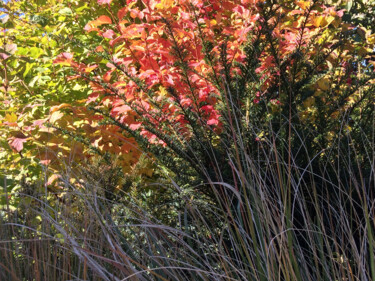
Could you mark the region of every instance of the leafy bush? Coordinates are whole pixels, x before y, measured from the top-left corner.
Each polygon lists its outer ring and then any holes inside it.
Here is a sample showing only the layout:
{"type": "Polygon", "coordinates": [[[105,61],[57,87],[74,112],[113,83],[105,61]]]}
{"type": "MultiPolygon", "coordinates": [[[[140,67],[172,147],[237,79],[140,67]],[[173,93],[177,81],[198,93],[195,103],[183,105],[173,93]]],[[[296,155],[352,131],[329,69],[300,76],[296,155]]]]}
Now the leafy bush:
{"type": "MultiPolygon", "coordinates": [[[[18,146],[30,140],[17,137],[25,128],[20,114],[4,114],[3,132],[16,155],[29,153],[34,161],[44,164],[32,182],[27,178],[19,182],[17,210],[10,209],[15,190],[4,188],[2,222],[4,245],[1,257],[8,260],[2,278],[110,280],[332,280],[375,279],[373,201],[373,176],[374,140],[373,136],[374,38],[371,28],[358,14],[370,3],[347,5],[352,14],[345,14],[341,2],[303,1],[178,1],[128,1],[124,3],[100,0],[89,7],[82,3],[74,3],[58,12],[73,18],[76,11],[85,11],[85,35],[71,22],[77,34],[60,54],[54,53],[53,65],[66,80],[60,80],[68,91],[67,100],[45,107],[42,121],[31,124],[31,137],[36,131],[62,135],[47,145],[61,150],[68,140],[75,139],[76,148],[68,147],[62,155],[45,153],[43,158],[31,148],[18,146]],[[84,100],[68,100],[79,84],[84,100]],[[46,180],[40,178],[44,171],[46,180]]],[[[29,103],[10,99],[21,108],[29,103]]],[[[5,84],[4,97],[12,96],[5,84]]],[[[9,69],[6,57],[3,72],[9,69]]]]}

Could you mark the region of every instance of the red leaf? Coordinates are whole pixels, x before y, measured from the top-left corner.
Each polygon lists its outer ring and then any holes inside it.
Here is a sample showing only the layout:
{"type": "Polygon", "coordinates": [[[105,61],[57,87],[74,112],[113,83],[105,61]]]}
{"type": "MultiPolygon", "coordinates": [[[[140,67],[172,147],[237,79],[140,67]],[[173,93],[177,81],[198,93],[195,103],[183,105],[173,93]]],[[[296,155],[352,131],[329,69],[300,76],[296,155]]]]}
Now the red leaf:
{"type": "Polygon", "coordinates": [[[0,57],[4,60],[8,58],[10,56],[4,53],[0,53],[0,57]]]}
{"type": "Polygon", "coordinates": [[[120,106],[113,108],[111,112],[116,115],[126,113],[130,111],[132,111],[132,109],[127,105],[124,105],[120,106]]]}
{"type": "Polygon", "coordinates": [[[214,109],[212,105],[204,105],[206,106],[202,106],[201,109],[203,111],[206,113],[208,113],[212,111],[214,110],[212,109],[214,109]]]}
{"type": "Polygon", "coordinates": [[[64,57],[66,59],[72,59],[73,58],[73,54],[71,53],[65,52],[61,54],[63,58],[64,57]]]}
{"type": "Polygon", "coordinates": [[[51,160],[49,159],[45,159],[47,160],[40,160],[40,163],[46,166],[50,164],[51,160]]]}
{"type": "Polygon", "coordinates": [[[18,152],[20,152],[23,148],[23,143],[27,141],[29,139],[26,137],[21,138],[15,137],[13,137],[10,142],[10,146],[18,152]]]}
{"type": "Polygon", "coordinates": [[[106,72],[103,76],[103,80],[108,83],[110,81],[112,72],[114,71],[112,70],[110,70],[106,72]]]}
{"type": "Polygon", "coordinates": [[[218,125],[219,123],[218,119],[214,118],[210,119],[207,121],[208,126],[209,125],[218,125]]]}
{"type": "Polygon", "coordinates": [[[192,100],[188,98],[184,98],[183,100],[182,98],[180,102],[183,107],[187,106],[191,106],[192,104],[192,100]]]}
{"type": "Polygon", "coordinates": [[[169,84],[173,86],[175,84],[173,80],[173,77],[170,75],[166,75],[165,77],[165,81],[169,84]]]}
{"type": "Polygon", "coordinates": [[[117,15],[119,20],[123,20],[121,19],[126,15],[127,11],[127,7],[125,7],[119,10],[117,15]]]}
{"type": "Polygon", "coordinates": [[[129,125],[129,128],[132,130],[136,130],[140,128],[141,127],[141,123],[137,123],[129,125]]]}
{"type": "Polygon", "coordinates": [[[98,4],[101,5],[108,4],[108,5],[113,1],[111,0],[98,0],[98,4]]]}
{"type": "Polygon", "coordinates": [[[112,30],[108,30],[102,34],[103,37],[111,39],[115,36],[115,32],[112,30]]]}
{"type": "Polygon", "coordinates": [[[95,102],[98,98],[100,95],[100,93],[98,92],[94,92],[90,94],[86,102],[87,103],[95,102]]]}
{"type": "Polygon", "coordinates": [[[36,127],[44,126],[42,125],[48,120],[46,119],[40,119],[35,121],[34,121],[32,125],[36,127]]]}

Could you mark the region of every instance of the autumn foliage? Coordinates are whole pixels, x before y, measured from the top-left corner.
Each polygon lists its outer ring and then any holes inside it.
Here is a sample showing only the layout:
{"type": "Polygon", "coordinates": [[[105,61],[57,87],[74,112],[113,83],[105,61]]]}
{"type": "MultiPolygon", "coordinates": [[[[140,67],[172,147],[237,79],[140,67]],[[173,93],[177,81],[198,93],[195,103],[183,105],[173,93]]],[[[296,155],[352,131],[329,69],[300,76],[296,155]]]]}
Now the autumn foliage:
{"type": "Polygon", "coordinates": [[[375,280],[374,171],[375,147],[374,127],[375,53],[375,1],[310,0],[306,1],[289,0],[271,1],[242,0],[10,0],[0,2],[0,216],[0,259],[9,263],[0,262],[0,279],[47,280],[184,280],[375,280]]]}
{"type": "MultiPolygon", "coordinates": [[[[66,83],[80,83],[90,86],[84,91],[87,95],[79,100],[55,101],[47,106],[48,112],[38,115],[39,119],[22,122],[22,112],[7,113],[3,117],[2,127],[8,132],[7,141],[14,152],[23,153],[25,144],[36,142],[49,145],[48,152],[41,148],[35,156],[44,165],[52,167],[58,154],[71,155],[70,149],[58,150],[75,138],[76,142],[74,161],[79,162],[94,153],[118,155],[125,172],[129,172],[143,151],[152,148],[179,154],[192,162],[214,157],[226,161],[217,145],[220,141],[228,145],[227,136],[233,134],[230,128],[238,121],[239,131],[245,132],[254,119],[264,123],[276,118],[291,118],[310,125],[313,130],[320,130],[323,119],[333,120],[325,128],[322,138],[328,145],[341,116],[367,102],[369,97],[365,92],[372,88],[374,35],[370,30],[342,21],[346,7],[328,5],[321,1],[280,1],[275,4],[261,1],[175,1],[171,0],[151,1],[128,1],[122,4],[115,1],[99,1],[90,8],[98,15],[79,27],[91,41],[86,41],[85,51],[74,52],[74,44],[84,44],[70,36],[73,43],[56,55],[50,67],[59,67],[66,83]],[[197,151],[202,151],[201,158],[194,156],[197,151]],[[60,133],[66,138],[52,138],[60,133]],[[194,147],[193,141],[203,144],[194,147]],[[364,61],[358,69],[360,58],[364,61]]],[[[260,126],[251,139],[255,143],[268,134],[260,126]]],[[[4,102],[10,102],[6,95],[8,84],[4,84],[4,102]]],[[[323,145],[316,137],[313,141],[317,147],[323,145]]],[[[3,63],[7,58],[3,52],[3,63]]]]}

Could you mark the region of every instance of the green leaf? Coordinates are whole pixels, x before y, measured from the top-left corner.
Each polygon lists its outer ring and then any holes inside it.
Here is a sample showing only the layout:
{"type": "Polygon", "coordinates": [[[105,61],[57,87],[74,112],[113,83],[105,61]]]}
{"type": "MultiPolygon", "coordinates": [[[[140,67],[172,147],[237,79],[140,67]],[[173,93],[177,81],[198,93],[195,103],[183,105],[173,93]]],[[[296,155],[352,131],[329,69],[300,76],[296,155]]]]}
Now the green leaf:
{"type": "Polygon", "coordinates": [[[35,63],[27,63],[25,69],[24,74],[23,72],[23,77],[26,77],[29,72],[32,68],[34,64],[35,63]]]}
{"type": "Polygon", "coordinates": [[[21,56],[25,56],[27,55],[29,50],[28,48],[21,47],[20,46],[17,50],[16,54],[21,56]]]}
{"type": "Polygon", "coordinates": [[[76,84],[73,88],[74,91],[78,91],[82,89],[82,86],[78,84],[76,84]]]}
{"type": "Polygon", "coordinates": [[[76,12],[80,12],[86,9],[88,9],[87,2],[85,5],[76,9],[76,12]]]}
{"type": "Polygon", "coordinates": [[[36,77],[33,77],[29,84],[30,87],[34,87],[34,86],[37,80],[38,81],[39,80],[39,76],[34,76],[36,77]]]}
{"type": "Polygon", "coordinates": [[[73,14],[71,9],[67,7],[62,9],[59,11],[59,14],[64,15],[71,15],[73,14]]]}
{"type": "Polygon", "coordinates": [[[32,58],[36,58],[40,57],[41,53],[42,55],[44,51],[41,49],[37,47],[33,47],[31,48],[30,49],[29,54],[32,58]]]}

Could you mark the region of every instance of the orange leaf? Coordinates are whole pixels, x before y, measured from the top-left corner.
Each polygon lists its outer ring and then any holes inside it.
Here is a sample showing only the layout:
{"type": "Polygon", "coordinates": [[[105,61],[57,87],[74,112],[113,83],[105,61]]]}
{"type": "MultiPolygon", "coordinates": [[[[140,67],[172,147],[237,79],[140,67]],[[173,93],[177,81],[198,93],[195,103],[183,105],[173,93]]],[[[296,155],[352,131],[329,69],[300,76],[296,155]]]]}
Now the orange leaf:
{"type": "Polygon", "coordinates": [[[103,76],[103,80],[108,83],[110,81],[112,72],[114,71],[111,70],[109,71],[107,71],[103,76]]]}
{"type": "Polygon", "coordinates": [[[50,113],[52,113],[59,110],[63,108],[70,107],[71,107],[71,105],[66,103],[62,103],[62,104],[56,106],[52,106],[50,110],[50,113]]]}
{"type": "Polygon", "coordinates": [[[96,30],[98,30],[97,27],[104,24],[112,24],[112,21],[110,17],[103,15],[101,16],[95,20],[91,21],[87,23],[84,29],[85,30],[88,32],[96,30]]]}
{"type": "Polygon", "coordinates": [[[296,3],[301,9],[305,10],[310,7],[311,3],[310,1],[297,1],[296,3]]]}
{"type": "Polygon", "coordinates": [[[57,58],[53,61],[56,65],[57,64],[68,66],[71,66],[73,62],[73,55],[72,53],[64,52],[57,56],[57,58]]]}
{"type": "Polygon", "coordinates": [[[46,185],[47,184],[48,186],[51,185],[57,181],[61,176],[57,174],[54,174],[52,175],[48,178],[46,185]]]}
{"type": "Polygon", "coordinates": [[[101,16],[97,19],[95,20],[96,26],[97,26],[105,24],[112,24],[112,22],[111,18],[110,18],[107,16],[103,15],[101,16]]]}
{"type": "Polygon", "coordinates": [[[117,14],[119,20],[122,20],[123,18],[126,14],[128,10],[127,7],[123,7],[125,8],[120,9],[117,14]]]}

